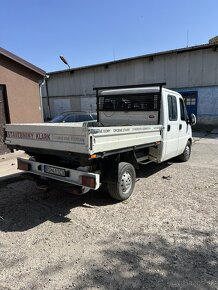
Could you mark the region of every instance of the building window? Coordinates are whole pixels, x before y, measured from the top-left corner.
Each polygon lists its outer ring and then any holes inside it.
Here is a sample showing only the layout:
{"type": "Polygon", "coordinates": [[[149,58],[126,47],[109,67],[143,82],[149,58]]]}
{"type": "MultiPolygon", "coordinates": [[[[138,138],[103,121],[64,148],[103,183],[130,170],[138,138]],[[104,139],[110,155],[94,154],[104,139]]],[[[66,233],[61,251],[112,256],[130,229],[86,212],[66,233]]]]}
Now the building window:
{"type": "Polygon", "coordinates": [[[169,120],[172,121],[176,121],[178,118],[177,105],[177,101],[175,96],[168,95],[168,104],[169,120]]]}
{"type": "Polygon", "coordinates": [[[194,96],[191,96],[184,98],[186,105],[196,105],[196,97],[194,96]]]}
{"type": "Polygon", "coordinates": [[[197,92],[193,91],[194,92],[181,92],[182,95],[186,106],[196,106],[197,104],[197,92]]]}

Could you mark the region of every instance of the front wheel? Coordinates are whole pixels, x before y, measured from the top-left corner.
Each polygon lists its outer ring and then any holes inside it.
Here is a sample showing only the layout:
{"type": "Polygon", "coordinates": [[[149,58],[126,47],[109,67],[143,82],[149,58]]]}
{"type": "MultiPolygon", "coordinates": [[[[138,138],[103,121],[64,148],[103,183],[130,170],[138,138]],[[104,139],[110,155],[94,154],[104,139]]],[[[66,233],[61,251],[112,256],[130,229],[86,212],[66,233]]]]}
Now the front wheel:
{"type": "Polygon", "coordinates": [[[129,163],[124,162],[120,162],[118,166],[118,178],[117,182],[112,183],[108,183],[108,190],[111,197],[119,201],[123,201],[129,198],[131,195],[134,189],[136,177],[136,175],[134,167],[129,163]]]}
{"type": "Polygon", "coordinates": [[[178,156],[179,160],[183,162],[185,162],[189,160],[191,153],[191,145],[190,141],[188,141],[182,154],[178,156]]]}

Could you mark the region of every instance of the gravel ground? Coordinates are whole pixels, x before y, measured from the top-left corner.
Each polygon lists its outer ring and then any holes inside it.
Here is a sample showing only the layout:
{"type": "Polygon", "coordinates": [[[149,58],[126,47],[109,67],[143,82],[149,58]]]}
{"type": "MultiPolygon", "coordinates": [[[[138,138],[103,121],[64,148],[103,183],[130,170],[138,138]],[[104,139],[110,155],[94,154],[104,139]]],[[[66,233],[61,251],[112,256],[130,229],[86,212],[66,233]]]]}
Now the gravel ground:
{"type": "Polygon", "coordinates": [[[186,163],[180,163],[173,161],[158,165],[151,164],[138,172],[134,195],[126,202],[116,203],[102,190],[88,193],[82,196],[74,196],[70,187],[62,184],[54,183],[48,193],[42,193],[36,187],[34,182],[27,178],[11,182],[0,182],[0,289],[126,289],[218,289],[217,254],[217,223],[218,163],[218,135],[213,134],[202,138],[198,138],[194,145],[191,160],[186,163]]]}

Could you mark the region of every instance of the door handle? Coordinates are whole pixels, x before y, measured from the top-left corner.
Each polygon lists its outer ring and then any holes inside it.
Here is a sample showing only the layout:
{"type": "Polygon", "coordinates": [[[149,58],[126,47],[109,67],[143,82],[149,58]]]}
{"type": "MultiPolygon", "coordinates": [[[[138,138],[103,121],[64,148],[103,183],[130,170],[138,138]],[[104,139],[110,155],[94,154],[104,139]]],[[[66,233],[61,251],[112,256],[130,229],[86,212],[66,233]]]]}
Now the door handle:
{"type": "Polygon", "coordinates": [[[167,125],[167,131],[170,131],[171,127],[170,125],[167,125]]]}
{"type": "Polygon", "coordinates": [[[179,124],[179,130],[183,129],[182,128],[182,124],[179,124]]]}

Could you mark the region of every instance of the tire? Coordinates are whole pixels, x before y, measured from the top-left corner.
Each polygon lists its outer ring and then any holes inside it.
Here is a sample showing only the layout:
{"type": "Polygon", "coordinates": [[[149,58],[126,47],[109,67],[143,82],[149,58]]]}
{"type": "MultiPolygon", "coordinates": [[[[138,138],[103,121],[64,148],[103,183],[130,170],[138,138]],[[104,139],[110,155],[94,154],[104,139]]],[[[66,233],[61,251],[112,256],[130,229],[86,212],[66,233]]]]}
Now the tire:
{"type": "Polygon", "coordinates": [[[129,198],[131,195],[134,189],[136,177],[135,169],[134,168],[130,163],[122,162],[120,162],[118,168],[118,181],[113,183],[107,184],[108,190],[111,197],[119,201],[123,201],[129,198]]]}
{"type": "Polygon", "coordinates": [[[191,153],[191,145],[190,141],[188,141],[182,154],[178,156],[178,158],[181,162],[185,162],[189,160],[191,153]]]}

